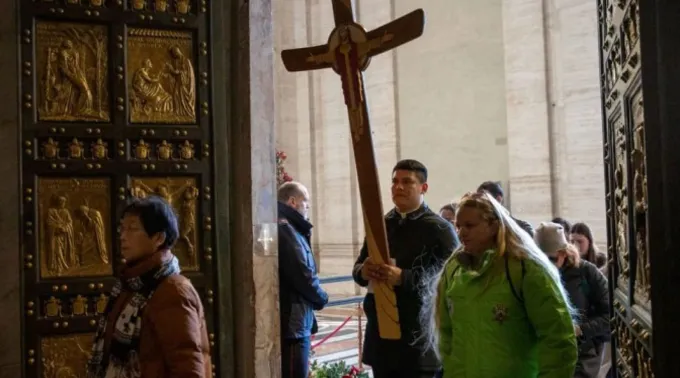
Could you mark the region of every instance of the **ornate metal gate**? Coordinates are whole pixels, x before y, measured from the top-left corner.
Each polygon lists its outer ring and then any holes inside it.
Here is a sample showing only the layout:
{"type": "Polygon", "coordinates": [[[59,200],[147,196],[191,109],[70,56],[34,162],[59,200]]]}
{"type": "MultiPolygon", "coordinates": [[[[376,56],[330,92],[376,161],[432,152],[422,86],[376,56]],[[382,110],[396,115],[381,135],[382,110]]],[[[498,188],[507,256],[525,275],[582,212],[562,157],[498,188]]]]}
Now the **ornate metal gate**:
{"type": "Polygon", "coordinates": [[[653,377],[652,359],[651,276],[648,235],[649,226],[648,215],[645,123],[641,68],[640,19],[639,4],[637,0],[599,0],[602,87],[604,107],[604,151],[607,197],[608,246],[610,291],[612,295],[613,364],[616,368],[619,377],[653,377]]]}
{"type": "MultiPolygon", "coordinates": [[[[211,340],[218,331],[213,300],[217,286],[213,261],[214,236],[211,229],[214,209],[211,190],[213,174],[211,124],[210,12],[207,0],[21,0],[20,5],[21,106],[22,180],[23,325],[25,377],[82,377],[89,354],[96,319],[107,303],[113,273],[122,262],[118,249],[117,226],[121,207],[131,196],[160,195],[173,204],[180,221],[181,237],[175,249],[185,274],[191,278],[204,300],[211,340]]],[[[213,357],[221,352],[213,345],[213,357]]]]}

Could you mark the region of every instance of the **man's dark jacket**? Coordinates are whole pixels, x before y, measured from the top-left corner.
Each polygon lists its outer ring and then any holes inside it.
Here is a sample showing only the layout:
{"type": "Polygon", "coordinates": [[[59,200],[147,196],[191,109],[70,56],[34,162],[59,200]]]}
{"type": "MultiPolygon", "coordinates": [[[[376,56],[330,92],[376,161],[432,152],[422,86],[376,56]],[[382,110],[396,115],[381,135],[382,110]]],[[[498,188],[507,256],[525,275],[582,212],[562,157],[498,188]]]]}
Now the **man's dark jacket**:
{"type": "Polygon", "coordinates": [[[322,309],[328,303],[328,295],[321,287],[316,271],[315,261],[310,246],[310,239],[312,226],[299,212],[283,203],[278,202],[278,240],[279,262],[281,338],[287,339],[310,337],[316,322],[314,311],[322,309]]]}
{"type": "MultiPolygon", "coordinates": [[[[439,364],[432,351],[424,350],[424,340],[420,338],[421,328],[419,316],[423,305],[422,293],[425,280],[433,277],[442,267],[445,261],[459,244],[458,238],[451,224],[430,210],[424,203],[419,209],[404,216],[392,209],[385,217],[387,235],[391,258],[396,260],[396,266],[402,269],[402,284],[395,287],[402,336],[402,340],[384,340],[379,337],[374,294],[368,293],[364,300],[364,309],[367,319],[363,361],[371,366],[383,366],[391,369],[416,365],[434,369],[439,364]]],[[[353,270],[353,276],[356,283],[365,288],[369,283],[361,277],[361,270],[364,260],[369,256],[365,241],[353,270]]]]}

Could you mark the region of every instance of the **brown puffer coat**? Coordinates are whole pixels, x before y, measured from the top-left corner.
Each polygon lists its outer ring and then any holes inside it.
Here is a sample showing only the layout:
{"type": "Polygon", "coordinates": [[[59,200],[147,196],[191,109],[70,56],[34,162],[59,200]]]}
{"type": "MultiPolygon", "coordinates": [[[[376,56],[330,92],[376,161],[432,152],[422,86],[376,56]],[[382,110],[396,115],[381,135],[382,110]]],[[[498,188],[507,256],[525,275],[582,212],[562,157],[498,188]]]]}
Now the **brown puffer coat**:
{"type": "MultiPolygon", "coordinates": [[[[189,280],[183,276],[178,274],[167,277],[157,288],[155,292],[147,303],[142,319],[139,353],[141,373],[141,378],[212,378],[212,367],[210,353],[210,347],[203,307],[197,292],[189,280]]],[[[127,302],[131,297],[131,292],[122,292],[108,317],[108,324],[113,325],[127,302]]],[[[146,261],[133,268],[135,275],[145,266],[150,268],[154,265],[146,261]]],[[[162,260],[169,256],[159,256],[162,260]]],[[[111,331],[107,330],[108,337],[111,331]]]]}

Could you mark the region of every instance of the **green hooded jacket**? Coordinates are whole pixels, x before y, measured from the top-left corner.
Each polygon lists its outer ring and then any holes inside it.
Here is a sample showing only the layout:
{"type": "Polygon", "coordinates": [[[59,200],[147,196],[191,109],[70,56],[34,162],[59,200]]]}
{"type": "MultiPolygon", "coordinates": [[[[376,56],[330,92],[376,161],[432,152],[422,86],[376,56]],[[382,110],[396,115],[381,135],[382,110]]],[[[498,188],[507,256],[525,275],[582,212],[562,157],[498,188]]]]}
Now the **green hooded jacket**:
{"type": "Polygon", "coordinates": [[[478,270],[471,270],[460,264],[455,255],[447,263],[439,287],[439,307],[440,331],[439,348],[444,370],[444,378],[573,378],[578,353],[577,342],[571,317],[558,286],[544,267],[529,257],[523,261],[507,256],[508,274],[506,269],[506,258],[498,256],[497,251],[489,250],[483,256],[478,270]],[[513,286],[506,280],[509,273],[513,286]],[[514,288],[519,298],[512,293],[514,288]]]}

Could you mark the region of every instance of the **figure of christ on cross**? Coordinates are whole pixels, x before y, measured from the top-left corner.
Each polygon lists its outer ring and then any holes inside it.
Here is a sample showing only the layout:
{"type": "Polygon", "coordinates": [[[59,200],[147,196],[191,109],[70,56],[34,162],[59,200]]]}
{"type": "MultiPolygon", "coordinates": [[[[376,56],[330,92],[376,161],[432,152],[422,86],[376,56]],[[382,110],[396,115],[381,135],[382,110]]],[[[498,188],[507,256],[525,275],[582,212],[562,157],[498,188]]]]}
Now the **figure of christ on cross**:
{"type": "Polygon", "coordinates": [[[369,53],[373,50],[380,47],[384,42],[390,42],[393,38],[393,34],[387,33],[377,38],[366,40],[366,32],[355,24],[339,26],[330,38],[328,52],[316,55],[311,55],[307,58],[307,62],[320,63],[331,63],[333,68],[341,77],[343,92],[352,130],[353,139],[358,140],[363,134],[364,128],[363,124],[364,120],[361,105],[365,101],[363,89],[362,75],[358,74],[367,66],[369,59],[369,53]],[[355,31],[353,39],[351,31],[355,31]]]}
{"type": "MultiPolygon", "coordinates": [[[[370,58],[397,47],[421,36],[424,28],[424,12],[419,9],[369,32],[355,22],[351,0],[332,0],[336,28],[331,33],[327,44],[316,46],[282,51],[282,59],[287,70],[292,72],[331,68],[341,77],[345,102],[347,106],[365,227],[369,255],[374,262],[387,264],[391,263],[385,228],[381,194],[363,80],[363,71],[369,66],[370,58]]],[[[374,291],[380,338],[396,340],[401,339],[401,332],[394,288],[383,281],[372,281],[371,285],[374,291]]]]}

